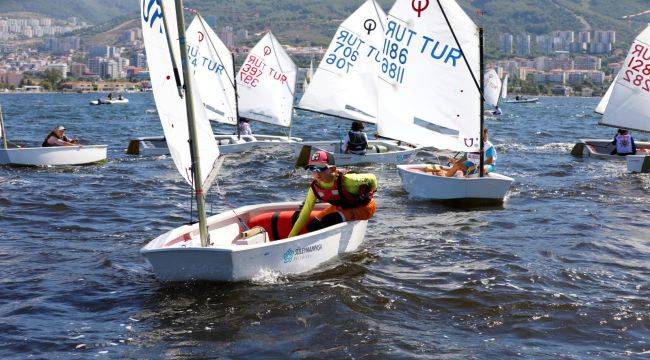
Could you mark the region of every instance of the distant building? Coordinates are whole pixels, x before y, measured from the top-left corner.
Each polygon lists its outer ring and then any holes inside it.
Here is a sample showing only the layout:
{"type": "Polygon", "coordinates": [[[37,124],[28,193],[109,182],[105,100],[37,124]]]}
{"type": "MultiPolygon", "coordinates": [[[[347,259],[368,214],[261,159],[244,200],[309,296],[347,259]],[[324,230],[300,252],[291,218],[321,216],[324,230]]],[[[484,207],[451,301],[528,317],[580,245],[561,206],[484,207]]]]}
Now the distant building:
{"type": "Polygon", "coordinates": [[[602,66],[602,59],[598,57],[592,56],[577,56],[574,61],[576,70],[600,70],[602,66]]]}
{"type": "Polygon", "coordinates": [[[513,52],[513,48],[514,38],[512,34],[509,34],[505,33],[507,34],[502,34],[499,39],[499,43],[500,45],[499,47],[501,52],[505,54],[512,54],[513,52]]]}
{"type": "Polygon", "coordinates": [[[222,39],[224,43],[229,49],[233,49],[234,47],[234,30],[232,26],[223,26],[220,38],[222,39]]]}
{"type": "Polygon", "coordinates": [[[58,71],[61,75],[63,79],[67,78],[68,69],[68,65],[66,64],[48,64],[46,67],[47,70],[51,70],[58,71]]]}
{"type": "Polygon", "coordinates": [[[516,35],[514,39],[515,54],[518,56],[531,56],[531,49],[530,45],[531,43],[531,39],[530,35],[524,34],[516,35]]]}
{"type": "Polygon", "coordinates": [[[13,85],[17,87],[19,86],[22,81],[23,77],[23,75],[19,73],[13,72],[0,72],[0,83],[3,83],[13,85]]]}
{"type": "Polygon", "coordinates": [[[103,57],[105,58],[109,56],[109,53],[108,46],[95,46],[89,49],[89,57],[103,57]]]}
{"type": "Polygon", "coordinates": [[[78,78],[82,77],[85,72],[86,72],[87,68],[85,64],[79,63],[73,63],[71,64],[70,65],[70,73],[73,77],[78,78]]]}

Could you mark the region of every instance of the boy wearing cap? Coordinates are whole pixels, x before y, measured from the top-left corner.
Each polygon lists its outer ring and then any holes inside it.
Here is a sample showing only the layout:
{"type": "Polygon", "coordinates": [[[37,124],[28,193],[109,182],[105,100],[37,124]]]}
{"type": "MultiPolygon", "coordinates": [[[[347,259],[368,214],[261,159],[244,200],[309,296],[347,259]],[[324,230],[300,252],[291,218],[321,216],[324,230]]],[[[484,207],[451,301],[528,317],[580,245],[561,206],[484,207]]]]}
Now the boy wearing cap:
{"type": "Polygon", "coordinates": [[[72,140],[65,136],[65,128],[63,125],[59,125],[54,128],[46,138],[42,144],[42,147],[63,146],[77,146],[77,140],[72,140]]]}
{"type": "Polygon", "coordinates": [[[359,174],[341,171],[336,168],[326,151],[318,151],[312,155],[308,164],[305,169],[311,171],[314,179],[311,184],[303,207],[288,237],[296,236],[306,225],[309,232],[319,230],[345,221],[368,220],[373,216],[376,210],[376,204],[373,196],[377,189],[377,180],[374,174],[359,174]],[[331,206],[322,211],[308,225],[307,222],[317,200],[329,203],[331,206]]]}

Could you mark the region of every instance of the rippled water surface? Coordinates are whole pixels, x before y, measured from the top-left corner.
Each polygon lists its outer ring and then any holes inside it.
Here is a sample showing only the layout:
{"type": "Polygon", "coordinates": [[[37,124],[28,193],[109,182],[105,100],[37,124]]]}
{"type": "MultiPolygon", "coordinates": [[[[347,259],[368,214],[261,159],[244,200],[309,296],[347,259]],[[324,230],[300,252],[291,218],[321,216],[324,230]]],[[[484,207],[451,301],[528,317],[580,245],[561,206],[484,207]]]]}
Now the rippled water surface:
{"type": "MultiPolygon", "coordinates": [[[[0,168],[0,358],[252,358],[270,357],[285,358],[517,358],[650,358],[650,176],[625,174],[625,164],[572,158],[568,153],[577,138],[610,138],[615,130],[598,126],[592,111],[598,99],[544,98],[540,104],[506,106],[503,118],[486,121],[499,152],[499,172],[517,179],[506,203],[502,208],[461,209],[408,200],[393,166],[368,167],[380,178],[379,211],[370,224],[365,243],[359,252],[328,263],[310,275],[288,278],[266,275],[251,283],[165,286],[156,281],[138,250],[151,239],[189,220],[190,193],[168,158],[139,158],[123,155],[130,137],[162,134],[151,94],[132,94],[128,106],[86,106],[93,95],[0,95],[9,137],[20,144],[39,143],[54,124],[64,123],[70,133],[90,142],[109,144],[109,162],[98,166],[63,168],[0,168]]],[[[225,163],[219,185],[210,196],[210,211],[217,213],[231,206],[303,199],[310,178],[305,174],[292,172],[291,153],[281,146],[230,157],[225,163]]],[[[292,134],[308,139],[337,138],[339,126],[350,125],[299,112],[292,134]]],[[[281,133],[276,128],[253,124],[257,131],[281,133]]]]}

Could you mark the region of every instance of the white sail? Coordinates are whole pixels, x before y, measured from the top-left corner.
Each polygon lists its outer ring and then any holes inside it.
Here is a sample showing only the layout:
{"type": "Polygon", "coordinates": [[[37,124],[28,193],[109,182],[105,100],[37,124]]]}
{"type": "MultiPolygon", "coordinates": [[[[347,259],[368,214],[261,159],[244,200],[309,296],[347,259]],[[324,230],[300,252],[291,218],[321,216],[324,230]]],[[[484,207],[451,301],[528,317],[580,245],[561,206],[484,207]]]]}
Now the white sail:
{"type": "Polygon", "coordinates": [[[498,105],[500,94],[502,87],[502,83],[496,71],[492,69],[485,74],[484,81],[484,88],[485,104],[492,107],[496,107],[498,105]]]}
{"type": "Polygon", "coordinates": [[[297,77],[297,68],[295,64],[270,31],[257,44],[250,52],[239,71],[237,78],[237,86],[239,98],[239,113],[241,117],[286,127],[291,126],[296,81],[297,77]]]}
{"type": "MultiPolygon", "coordinates": [[[[179,67],[181,63],[174,0],[140,0],[142,25],[143,34],[153,91],[157,109],[170,153],[178,170],[188,183],[192,185],[192,164],[190,152],[188,123],[185,99],[180,97],[177,89],[170,52],[168,46],[160,6],[164,6],[164,10],[175,59],[179,67]]],[[[196,85],[196,81],[193,81],[194,117],[197,130],[200,156],[200,164],[204,183],[217,163],[219,152],[209,121],[201,102],[201,97],[196,85]]],[[[179,75],[182,83],[183,75],[179,68],[179,75]]]]}
{"type": "Polygon", "coordinates": [[[194,75],[207,113],[210,120],[233,125],[237,124],[237,115],[234,84],[235,79],[232,55],[230,51],[200,15],[196,15],[186,32],[189,63],[194,70],[194,75]]]}
{"type": "Polygon", "coordinates": [[[617,78],[609,101],[600,124],[622,128],[650,132],[650,24],[634,41],[622,68],[617,78]]]}
{"type": "Polygon", "coordinates": [[[613,81],[597,106],[594,111],[598,114],[602,115],[604,114],[612,94],[615,85],[619,78],[619,75],[617,74],[613,81]]]}
{"type": "Polygon", "coordinates": [[[385,137],[402,140],[414,144],[458,151],[474,151],[479,147],[480,131],[480,95],[472,74],[478,82],[480,69],[479,36],[477,27],[454,0],[440,0],[471,67],[471,74],[436,2],[403,0],[397,0],[389,14],[385,41],[379,50],[382,55],[380,98],[380,121],[378,125],[378,133],[385,137]],[[414,10],[414,4],[418,5],[419,11],[414,10]]]}
{"type": "Polygon", "coordinates": [[[378,4],[373,0],[368,0],[340,25],[330,45],[312,79],[308,88],[300,102],[299,107],[304,109],[340,117],[372,123],[377,123],[378,106],[377,101],[378,74],[380,70],[381,50],[384,39],[383,33],[386,28],[386,15],[378,4]]]}
{"type": "Polygon", "coordinates": [[[502,82],[501,97],[501,99],[507,99],[508,93],[508,84],[509,74],[506,74],[502,82]]]}

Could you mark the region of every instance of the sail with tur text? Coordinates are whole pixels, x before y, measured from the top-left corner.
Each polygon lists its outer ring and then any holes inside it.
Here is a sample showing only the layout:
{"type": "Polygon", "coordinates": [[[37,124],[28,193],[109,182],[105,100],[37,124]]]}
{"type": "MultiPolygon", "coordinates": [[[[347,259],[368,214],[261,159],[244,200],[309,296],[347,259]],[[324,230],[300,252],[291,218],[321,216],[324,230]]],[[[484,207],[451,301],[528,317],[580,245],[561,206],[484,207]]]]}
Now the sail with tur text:
{"type": "Polygon", "coordinates": [[[434,1],[397,0],[389,14],[383,44],[378,50],[382,58],[380,91],[378,133],[382,136],[407,142],[413,144],[457,151],[476,151],[479,145],[480,129],[481,96],[474,80],[479,78],[480,66],[479,31],[476,25],[454,0],[440,0],[440,6],[434,1]],[[445,19],[446,14],[463,50],[459,48],[445,19]],[[469,64],[472,74],[465,63],[464,56],[469,64]]]}
{"type": "MultiPolygon", "coordinates": [[[[145,46],[153,91],[158,114],[164,131],[166,141],[173,160],[179,172],[188,183],[193,186],[192,165],[192,158],[190,153],[188,120],[185,97],[179,96],[171,55],[175,58],[176,64],[181,64],[174,0],[141,0],[141,21],[145,46]],[[172,49],[168,48],[167,34],[171,40],[172,49]]],[[[200,154],[200,166],[204,170],[202,174],[204,184],[210,175],[213,168],[218,165],[219,150],[201,100],[200,93],[194,80],[192,90],[194,104],[194,119],[198,137],[197,141],[200,154]]],[[[183,73],[178,73],[179,79],[183,85],[183,73]]]]}
{"type": "Polygon", "coordinates": [[[239,100],[239,113],[241,117],[285,127],[291,126],[297,76],[297,67],[273,34],[269,31],[249,53],[238,73],[237,80],[239,100]]]}
{"type": "Polygon", "coordinates": [[[329,47],[317,69],[300,102],[299,108],[343,118],[371,123],[376,123],[378,115],[378,76],[381,65],[381,56],[380,51],[384,40],[383,35],[386,25],[386,14],[374,0],[368,0],[340,25],[329,47]]]}

